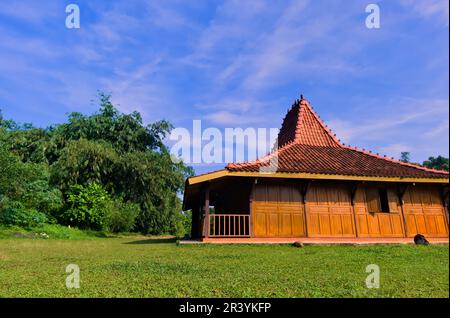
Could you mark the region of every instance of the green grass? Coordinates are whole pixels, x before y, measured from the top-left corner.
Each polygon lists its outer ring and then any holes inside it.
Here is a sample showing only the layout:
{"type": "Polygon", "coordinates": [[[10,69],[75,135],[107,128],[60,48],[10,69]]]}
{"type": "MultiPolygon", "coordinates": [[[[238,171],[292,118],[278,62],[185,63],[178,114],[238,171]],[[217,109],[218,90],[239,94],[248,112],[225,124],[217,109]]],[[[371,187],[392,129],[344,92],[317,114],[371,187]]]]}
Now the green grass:
{"type": "Polygon", "coordinates": [[[106,237],[111,236],[103,232],[96,231],[82,230],[76,228],[72,228],[65,226],[54,224],[44,224],[44,225],[27,229],[21,227],[13,226],[0,226],[0,239],[15,237],[44,238],[46,237],[41,234],[47,234],[48,238],[55,239],[89,239],[102,237],[106,237]]]}
{"type": "Polygon", "coordinates": [[[308,246],[301,248],[283,245],[176,245],[173,240],[141,237],[71,239],[52,239],[10,238],[0,240],[0,297],[449,297],[449,246],[430,246],[426,247],[397,245],[383,246],[308,246]],[[66,289],[65,284],[65,267],[71,263],[79,264],[81,271],[81,289],[66,289]],[[365,285],[366,274],[365,269],[368,264],[378,264],[381,271],[381,285],[379,289],[368,289],[365,285]]]}

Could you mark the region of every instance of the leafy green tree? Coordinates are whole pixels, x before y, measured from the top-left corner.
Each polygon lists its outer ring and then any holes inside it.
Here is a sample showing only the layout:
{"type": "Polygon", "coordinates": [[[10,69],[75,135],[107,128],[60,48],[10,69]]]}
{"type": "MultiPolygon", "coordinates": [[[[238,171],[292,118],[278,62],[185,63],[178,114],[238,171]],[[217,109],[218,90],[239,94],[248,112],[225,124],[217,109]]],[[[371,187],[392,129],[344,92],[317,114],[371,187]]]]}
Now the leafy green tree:
{"type": "Polygon", "coordinates": [[[10,151],[5,143],[0,142],[0,196],[2,195],[7,196],[12,199],[22,199],[31,183],[41,180],[41,181],[48,182],[49,176],[47,166],[44,164],[37,164],[29,162],[23,163],[19,157],[10,151]]]}
{"type": "Polygon", "coordinates": [[[153,234],[182,232],[185,227],[181,207],[180,195],[186,177],[192,175],[192,168],[173,162],[163,141],[173,127],[165,119],[145,126],[140,113],[123,114],[115,108],[109,95],[100,92],[99,97],[100,109],[90,116],[75,112],[69,115],[67,122],[49,127],[45,129],[36,128],[29,124],[22,125],[10,120],[4,120],[0,113],[0,188],[0,195],[6,198],[9,205],[16,208],[20,205],[23,209],[41,211],[48,215],[56,215],[60,221],[85,228],[108,228],[112,231],[123,231],[134,230],[153,234]],[[84,195],[89,195],[90,202],[101,202],[102,209],[78,206],[74,198],[88,200],[84,195]],[[103,191],[94,191],[92,184],[97,184],[103,191]]]}
{"type": "Polygon", "coordinates": [[[52,134],[52,144],[47,153],[51,163],[58,155],[58,151],[66,146],[67,141],[85,139],[93,141],[103,141],[109,143],[119,154],[136,151],[161,150],[166,149],[162,141],[172,128],[171,124],[164,120],[145,126],[143,124],[141,115],[137,112],[129,114],[121,114],[113,105],[111,101],[111,96],[103,93],[99,93],[100,105],[100,110],[91,116],[87,116],[76,112],[69,114],[69,118],[68,123],[55,126],[51,128],[52,134]]]}
{"type": "Polygon", "coordinates": [[[108,143],[91,141],[84,139],[73,141],[69,141],[66,147],[62,150],[59,158],[51,167],[51,182],[58,187],[64,193],[73,185],[86,185],[93,182],[96,182],[105,186],[111,188],[112,181],[114,174],[115,165],[119,158],[116,152],[108,143]]]}
{"type": "Polygon", "coordinates": [[[401,152],[400,161],[407,163],[411,162],[410,161],[410,152],[401,152]]]}
{"type": "Polygon", "coordinates": [[[142,232],[155,234],[162,233],[169,233],[175,231],[174,225],[177,221],[177,215],[181,210],[180,200],[177,195],[182,190],[186,176],[192,174],[191,170],[187,168],[181,163],[176,164],[171,162],[169,153],[153,152],[132,152],[122,156],[118,166],[115,183],[118,187],[115,191],[123,194],[125,199],[139,204],[141,208],[141,212],[136,221],[136,229],[142,232]]]}
{"type": "Polygon", "coordinates": [[[28,183],[25,187],[25,191],[21,199],[22,203],[29,208],[32,208],[44,213],[49,217],[54,215],[60,210],[63,205],[63,200],[61,192],[56,188],[50,186],[48,180],[48,175],[47,178],[34,181],[28,183]]]}
{"type": "Polygon", "coordinates": [[[30,226],[35,226],[50,221],[52,214],[59,210],[62,204],[62,199],[61,194],[58,189],[52,188],[48,184],[49,176],[46,164],[37,164],[30,162],[23,163],[18,156],[12,153],[4,142],[0,142],[0,223],[9,225],[30,226]]]}
{"type": "Polygon", "coordinates": [[[436,157],[429,157],[428,160],[427,160],[423,162],[423,166],[427,167],[428,168],[442,170],[449,171],[449,158],[446,158],[440,155],[436,157]]]}

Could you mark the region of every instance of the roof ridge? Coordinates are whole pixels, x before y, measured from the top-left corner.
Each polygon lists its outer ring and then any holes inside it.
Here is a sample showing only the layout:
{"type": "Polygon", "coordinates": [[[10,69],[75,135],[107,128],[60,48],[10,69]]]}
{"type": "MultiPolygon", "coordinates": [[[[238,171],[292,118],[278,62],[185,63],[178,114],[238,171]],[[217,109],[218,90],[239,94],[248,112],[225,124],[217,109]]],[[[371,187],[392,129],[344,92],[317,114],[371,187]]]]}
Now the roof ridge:
{"type": "MultiPolygon", "coordinates": [[[[301,94],[301,99],[296,101],[298,101],[300,106],[305,105],[312,114],[316,120],[321,126],[332,140],[339,146],[343,146],[339,139],[337,137],[331,130],[324,122],[316,112],[307,99],[305,99],[301,94]]],[[[298,121],[297,124],[296,129],[296,133],[300,126],[300,121],[298,121]]],[[[302,109],[301,107],[300,109],[299,116],[301,115],[302,109]]]]}
{"type": "Polygon", "coordinates": [[[360,174],[367,174],[370,169],[381,175],[418,175],[420,179],[430,173],[431,177],[448,178],[449,172],[444,170],[433,169],[414,164],[408,163],[375,153],[369,150],[357,148],[342,142],[323,121],[308,101],[302,95],[300,99],[296,99],[285,117],[277,139],[278,144],[265,155],[252,161],[237,163],[227,163],[225,170],[243,170],[256,169],[272,164],[271,158],[279,156],[278,170],[294,170],[305,169],[309,171],[320,171],[325,161],[329,166],[326,170],[335,170],[337,174],[344,174],[349,171],[354,173],[356,169],[362,169],[360,174]],[[344,159],[349,161],[353,166],[349,167],[342,163],[344,159]],[[370,158],[382,159],[380,161],[370,158]],[[344,156],[344,152],[349,154],[344,156]],[[302,154],[296,153],[300,151],[302,154]],[[297,162],[299,160],[303,163],[297,162]]]}
{"type": "Polygon", "coordinates": [[[342,145],[343,148],[358,152],[380,159],[397,164],[410,167],[429,172],[445,174],[449,174],[449,172],[444,170],[433,169],[414,164],[405,162],[377,154],[374,153],[370,151],[368,151],[364,149],[358,149],[357,147],[353,147],[349,145],[342,145]]]}

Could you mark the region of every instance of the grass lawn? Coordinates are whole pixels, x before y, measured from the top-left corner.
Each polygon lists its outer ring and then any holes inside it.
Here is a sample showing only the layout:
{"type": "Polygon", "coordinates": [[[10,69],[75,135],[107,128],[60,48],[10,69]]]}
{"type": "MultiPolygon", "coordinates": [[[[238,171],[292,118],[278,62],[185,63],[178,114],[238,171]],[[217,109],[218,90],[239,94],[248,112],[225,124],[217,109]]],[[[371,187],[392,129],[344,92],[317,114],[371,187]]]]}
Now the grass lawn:
{"type": "Polygon", "coordinates": [[[87,238],[71,240],[28,238],[12,238],[0,239],[0,297],[449,297],[449,246],[430,246],[426,247],[397,245],[362,247],[340,246],[308,246],[301,248],[278,245],[176,245],[174,241],[131,236],[123,238],[87,238]],[[79,289],[69,289],[65,288],[66,266],[71,263],[79,265],[81,272],[81,285],[79,289]],[[381,271],[381,285],[379,289],[369,289],[365,287],[365,280],[368,274],[364,271],[368,264],[378,264],[381,271]]]}

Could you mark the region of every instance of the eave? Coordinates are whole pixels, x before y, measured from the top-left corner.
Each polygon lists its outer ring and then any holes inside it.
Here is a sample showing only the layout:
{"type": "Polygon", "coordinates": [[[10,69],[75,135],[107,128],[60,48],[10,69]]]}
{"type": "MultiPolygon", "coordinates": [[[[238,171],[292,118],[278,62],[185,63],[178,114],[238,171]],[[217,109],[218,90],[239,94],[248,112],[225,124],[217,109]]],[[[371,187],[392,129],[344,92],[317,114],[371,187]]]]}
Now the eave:
{"type": "Polygon", "coordinates": [[[253,172],[229,171],[224,169],[211,173],[192,177],[187,180],[187,184],[190,185],[196,184],[224,177],[241,177],[264,178],[298,179],[337,180],[357,181],[380,182],[420,183],[449,184],[449,178],[422,178],[400,177],[389,177],[367,176],[344,175],[332,174],[301,173],[293,173],[277,172],[273,173],[253,172]]]}

